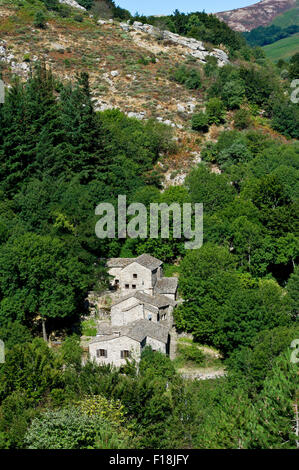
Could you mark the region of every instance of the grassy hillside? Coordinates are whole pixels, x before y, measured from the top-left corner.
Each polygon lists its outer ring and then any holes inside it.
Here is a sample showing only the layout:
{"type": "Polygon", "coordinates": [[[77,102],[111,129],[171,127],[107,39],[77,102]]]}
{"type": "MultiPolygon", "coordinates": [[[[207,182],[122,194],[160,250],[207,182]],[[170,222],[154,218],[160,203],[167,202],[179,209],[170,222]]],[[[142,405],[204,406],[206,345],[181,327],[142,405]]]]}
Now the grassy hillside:
{"type": "Polygon", "coordinates": [[[299,25],[299,0],[297,0],[297,4],[296,7],[279,15],[275,18],[271,24],[285,28],[294,24],[299,25]]]}
{"type": "Polygon", "coordinates": [[[298,48],[299,40],[299,33],[292,36],[281,40],[269,45],[263,47],[267,57],[272,60],[277,61],[280,59],[288,59],[298,51],[299,47],[298,48]]]}

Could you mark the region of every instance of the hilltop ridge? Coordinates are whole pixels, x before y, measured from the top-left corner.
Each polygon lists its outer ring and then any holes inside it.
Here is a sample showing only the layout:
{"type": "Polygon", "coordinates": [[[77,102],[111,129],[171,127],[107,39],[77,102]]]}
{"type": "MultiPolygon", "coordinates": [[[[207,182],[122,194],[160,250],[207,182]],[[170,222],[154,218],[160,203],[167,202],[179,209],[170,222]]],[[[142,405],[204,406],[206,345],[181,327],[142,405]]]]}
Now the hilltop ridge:
{"type": "Polygon", "coordinates": [[[217,17],[227,23],[229,27],[236,31],[243,32],[250,31],[260,26],[267,26],[280,14],[292,8],[296,5],[296,0],[263,0],[250,6],[222,12],[216,13],[217,17]]]}

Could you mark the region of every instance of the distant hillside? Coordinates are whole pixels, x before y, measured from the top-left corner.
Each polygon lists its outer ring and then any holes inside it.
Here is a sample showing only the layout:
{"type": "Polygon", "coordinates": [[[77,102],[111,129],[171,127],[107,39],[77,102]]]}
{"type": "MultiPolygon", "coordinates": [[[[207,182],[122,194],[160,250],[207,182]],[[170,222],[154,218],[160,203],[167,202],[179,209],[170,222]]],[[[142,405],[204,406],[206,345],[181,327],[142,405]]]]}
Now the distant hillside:
{"type": "Polygon", "coordinates": [[[243,32],[252,30],[260,26],[268,26],[276,17],[282,13],[287,12],[295,6],[296,6],[297,0],[263,0],[258,3],[244,8],[242,8],[218,13],[215,15],[229,25],[233,30],[243,32]]]}
{"type": "Polygon", "coordinates": [[[272,44],[262,47],[267,57],[277,62],[279,59],[283,59],[287,60],[297,52],[298,52],[299,34],[294,35],[289,37],[278,41],[272,44]]]}
{"type": "Polygon", "coordinates": [[[283,13],[279,15],[273,20],[272,24],[278,26],[282,28],[284,28],[288,27],[292,25],[299,25],[299,0],[297,0],[296,5],[295,7],[290,10],[286,11],[283,13]]]}

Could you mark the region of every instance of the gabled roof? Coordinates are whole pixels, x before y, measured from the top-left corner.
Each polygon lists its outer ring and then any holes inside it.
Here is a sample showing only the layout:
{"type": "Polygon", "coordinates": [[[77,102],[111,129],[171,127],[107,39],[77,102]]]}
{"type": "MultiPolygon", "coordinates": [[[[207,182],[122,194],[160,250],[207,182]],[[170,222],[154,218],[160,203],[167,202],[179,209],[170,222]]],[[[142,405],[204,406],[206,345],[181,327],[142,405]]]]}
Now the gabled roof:
{"type": "Polygon", "coordinates": [[[116,267],[124,268],[125,267],[133,262],[137,258],[110,258],[107,262],[107,267],[111,268],[116,267]]]}
{"type": "Polygon", "coordinates": [[[175,294],[177,290],[178,283],[178,279],[175,277],[168,278],[164,277],[163,278],[158,280],[156,283],[155,288],[155,292],[158,294],[175,294]]]}
{"type": "Polygon", "coordinates": [[[169,332],[167,328],[158,323],[153,322],[148,320],[139,320],[134,322],[122,330],[122,335],[127,336],[141,343],[146,337],[150,337],[158,340],[166,344],[168,341],[169,332]]]}
{"type": "Polygon", "coordinates": [[[156,269],[163,264],[163,262],[152,256],[148,254],[143,254],[135,258],[112,258],[107,261],[107,267],[110,268],[116,267],[120,268],[124,268],[133,263],[134,262],[136,262],[141,265],[151,270],[152,271],[156,269]]]}
{"type": "Polygon", "coordinates": [[[141,255],[135,259],[135,262],[153,271],[154,270],[161,266],[163,263],[162,261],[157,259],[148,254],[143,254],[141,255]]]}
{"type": "Polygon", "coordinates": [[[170,306],[168,305],[175,306],[176,302],[169,298],[169,297],[159,294],[152,295],[146,294],[140,291],[137,291],[135,295],[136,298],[142,302],[160,308],[170,306]]]}
{"type": "Polygon", "coordinates": [[[160,294],[153,295],[145,294],[145,293],[141,291],[137,291],[122,297],[116,302],[114,303],[112,307],[124,301],[129,299],[130,298],[134,298],[138,299],[141,303],[145,303],[159,308],[170,306],[168,305],[175,306],[176,302],[171,299],[170,298],[160,294]]]}
{"type": "Polygon", "coordinates": [[[92,340],[89,344],[92,344],[104,342],[116,339],[122,337],[126,336],[140,343],[147,337],[159,340],[165,344],[168,342],[169,329],[159,323],[157,323],[147,320],[138,320],[128,325],[117,328],[118,327],[107,327],[102,329],[101,332],[103,336],[100,334],[92,340]]]}

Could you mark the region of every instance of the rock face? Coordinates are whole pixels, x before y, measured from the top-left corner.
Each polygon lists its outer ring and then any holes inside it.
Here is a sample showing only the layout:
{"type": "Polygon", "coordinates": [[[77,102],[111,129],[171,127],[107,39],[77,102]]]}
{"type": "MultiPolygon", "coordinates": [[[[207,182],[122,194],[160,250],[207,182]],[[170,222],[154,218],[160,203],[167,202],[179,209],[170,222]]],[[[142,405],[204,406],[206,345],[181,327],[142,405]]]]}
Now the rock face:
{"type": "Polygon", "coordinates": [[[192,56],[198,59],[202,62],[205,62],[207,56],[213,56],[217,58],[219,66],[223,66],[229,62],[227,54],[223,51],[219,49],[213,49],[211,52],[207,51],[202,41],[199,41],[193,38],[184,37],[166,30],[161,30],[151,25],[145,24],[138,22],[134,22],[131,27],[126,23],[120,23],[121,28],[127,31],[133,30],[143,32],[153,36],[154,38],[163,40],[168,41],[171,43],[179,45],[187,49],[187,53],[192,56]]]}
{"type": "Polygon", "coordinates": [[[26,62],[18,62],[14,55],[7,49],[6,42],[5,40],[1,40],[0,43],[0,62],[4,62],[10,65],[11,69],[15,74],[23,76],[27,76],[28,73],[30,69],[29,64],[26,62]]]}
{"type": "Polygon", "coordinates": [[[68,5],[74,8],[75,8],[86,11],[86,9],[82,6],[78,4],[75,0],[59,0],[59,3],[68,5]]]}
{"type": "Polygon", "coordinates": [[[292,8],[296,5],[296,0],[263,0],[250,6],[234,10],[216,13],[216,15],[219,19],[224,21],[233,30],[241,32],[250,31],[260,26],[268,26],[276,16],[292,8]]]}

